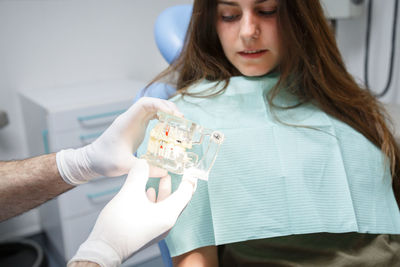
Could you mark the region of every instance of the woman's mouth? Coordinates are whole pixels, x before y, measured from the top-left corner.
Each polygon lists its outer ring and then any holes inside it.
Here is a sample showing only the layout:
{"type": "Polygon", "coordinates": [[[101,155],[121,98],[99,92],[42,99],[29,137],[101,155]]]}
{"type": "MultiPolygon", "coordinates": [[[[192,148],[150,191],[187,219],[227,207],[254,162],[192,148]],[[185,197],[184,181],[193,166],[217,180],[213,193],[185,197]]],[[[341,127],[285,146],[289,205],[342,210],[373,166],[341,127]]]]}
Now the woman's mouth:
{"type": "Polygon", "coordinates": [[[245,58],[256,58],[260,57],[265,54],[268,50],[263,49],[261,50],[247,50],[239,52],[237,53],[241,56],[245,58]]]}

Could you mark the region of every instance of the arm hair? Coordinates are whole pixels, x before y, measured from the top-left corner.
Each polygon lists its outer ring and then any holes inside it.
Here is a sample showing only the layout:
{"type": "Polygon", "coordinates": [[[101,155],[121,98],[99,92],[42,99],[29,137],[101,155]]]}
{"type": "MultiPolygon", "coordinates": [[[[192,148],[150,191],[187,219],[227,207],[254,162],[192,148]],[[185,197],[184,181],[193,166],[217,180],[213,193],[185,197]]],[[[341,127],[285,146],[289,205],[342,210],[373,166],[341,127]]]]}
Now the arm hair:
{"type": "Polygon", "coordinates": [[[38,206],[43,203],[74,187],[65,183],[59,173],[56,162],[56,154],[54,153],[23,160],[4,162],[0,162],[0,222],[20,214],[38,206]]]}

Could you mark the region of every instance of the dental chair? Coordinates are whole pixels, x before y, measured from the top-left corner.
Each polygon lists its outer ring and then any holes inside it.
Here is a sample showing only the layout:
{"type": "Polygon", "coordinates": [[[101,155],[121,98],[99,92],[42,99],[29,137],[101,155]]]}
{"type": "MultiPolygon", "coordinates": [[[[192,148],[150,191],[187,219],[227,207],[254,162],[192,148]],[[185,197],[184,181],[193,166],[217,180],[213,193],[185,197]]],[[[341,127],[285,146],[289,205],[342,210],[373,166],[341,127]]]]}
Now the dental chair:
{"type": "MultiPolygon", "coordinates": [[[[183,45],[192,12],[192,5],[180,5],[171,7],[163,11],[156,20],[154,31],[155,40],[158,48],[166,61],[170,64],[178,57],[182,49],[183,45]]],[[[150,87],[141,89],[134,99],[134,103],[140,98],[145,96],[148,97],[154,97],[163,99],[167,99],[176,92],[176,88],[174,88],[169,85],[162,83],[153,83],[150,87]]],[[[163,240],[158,243],[162,258],[165,267],[173,267],[172,262],[168,248],[164,240],[163,240]]]]}
{"type": "MultiPolygon", "coordinates": [[[[192,5],[178,5],[166,9],[157,18],[154,29],[154,35],[157,46],[165,60],[170,64],[178,57],[182,49],[192,11],[192,5]]],[[[177,89],[163,83],[153,83],[150,87],[141,89],[135,98],[134,102],[136,102],[139,98],[144,96],[151,97],[155,97],[163,99],[167,99],[175,93],[177,89]]]]}

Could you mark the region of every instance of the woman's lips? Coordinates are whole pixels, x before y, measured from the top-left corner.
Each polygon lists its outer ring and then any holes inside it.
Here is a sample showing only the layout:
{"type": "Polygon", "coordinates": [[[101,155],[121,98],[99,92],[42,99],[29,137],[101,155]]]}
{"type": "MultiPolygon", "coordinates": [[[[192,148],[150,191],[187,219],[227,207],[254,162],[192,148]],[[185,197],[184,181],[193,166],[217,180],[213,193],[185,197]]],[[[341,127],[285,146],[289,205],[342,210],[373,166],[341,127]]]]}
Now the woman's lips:
{"type": "Polygon", "coordinates": [[[260,57],[265,54],[268,50],[248,50],[244,51],[238,52],[239,55],[245,58],[256,58],[260,57]]]}

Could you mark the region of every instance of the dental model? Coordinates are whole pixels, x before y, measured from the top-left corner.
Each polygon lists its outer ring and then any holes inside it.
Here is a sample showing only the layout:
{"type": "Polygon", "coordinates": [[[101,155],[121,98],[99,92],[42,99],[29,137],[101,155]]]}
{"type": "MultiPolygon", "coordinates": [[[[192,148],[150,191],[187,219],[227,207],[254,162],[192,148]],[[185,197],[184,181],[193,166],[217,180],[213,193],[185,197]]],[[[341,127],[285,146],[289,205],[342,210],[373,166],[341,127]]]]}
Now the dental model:
{"type": "Polygon", "coordinates": [[[151,131],[146,154],[142,158],[146,159],[149,164],[163,168],[175,174],[183,174],[184,170],[189,169],[196,174],[196,178],[204,180],[208,180],[209,173],[214,163],[220,147],[224,140],[224,136],[221,132],[203,128],[202,126],[188,120],[162,112],[157,113],[159,121],[151,131]],[[201,160],[196,153],[188,150],[192,149],[194,145],[203,145],[203,155],[201,160]],[[205,144],[208,140],[208,145],[205,144]]]}

